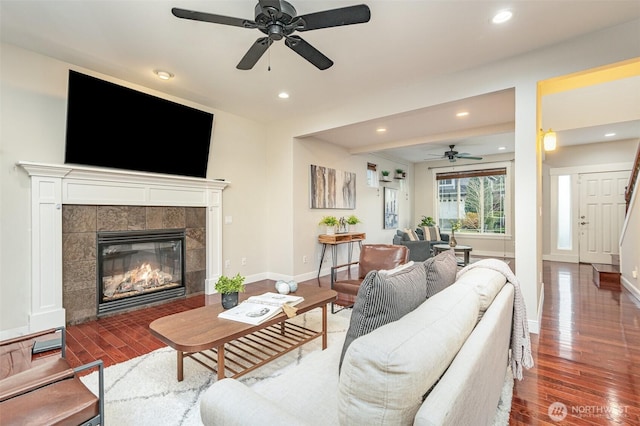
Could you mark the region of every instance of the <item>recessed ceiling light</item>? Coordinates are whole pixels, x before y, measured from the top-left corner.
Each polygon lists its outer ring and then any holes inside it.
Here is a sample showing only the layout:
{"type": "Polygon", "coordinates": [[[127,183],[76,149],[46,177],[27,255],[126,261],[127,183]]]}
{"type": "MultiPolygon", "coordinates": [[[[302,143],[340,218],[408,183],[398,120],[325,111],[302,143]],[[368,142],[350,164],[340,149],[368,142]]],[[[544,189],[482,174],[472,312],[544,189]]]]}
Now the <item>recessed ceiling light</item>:
{"type": "Polygon", "coordinates": [[[603,136],[607,137],[611,137],[616,135],[616,133],[607,133],[603,136]]]}
{"type": "Polygon", "coordinates": [[[498,150],[506,150],[506,147],[502,146],[498,147],[498,150]]]}
{"type": "Polygon", "coordinates": [[[465,111],[461,112],[460,112],[455,115],[458,117],[464,117],[469,115],[469,112],[465,111]]]}
{"type": "Polygon", "coordinates": [[[289,98],[289,94],[286,92],[280,92],[278,95],[279,98],[282,99],[287,99],[289,98]]]}
{"type": "Polygon", "coordinates": [[[378,133],[383,133],[387,131],[387,129],[383,127],[379,127],[381,128],[377,128],[376,131],[378,133]]]}
{"type": "Polygon", "coordinates": [[[492,19],[492,23],[497,24],[501,24],[508,21],[512,18],[513,14],[510,10],[506,9],[500,11],[494,15],[492,19]]]}
{"type": "Polygon", "coordinates": [[[174,74],[171,73],[167,71],[159,70],[154,70],[154,72],[158,77],[159,78],[163,80],[168,80],[174,77],[174,74]]]}

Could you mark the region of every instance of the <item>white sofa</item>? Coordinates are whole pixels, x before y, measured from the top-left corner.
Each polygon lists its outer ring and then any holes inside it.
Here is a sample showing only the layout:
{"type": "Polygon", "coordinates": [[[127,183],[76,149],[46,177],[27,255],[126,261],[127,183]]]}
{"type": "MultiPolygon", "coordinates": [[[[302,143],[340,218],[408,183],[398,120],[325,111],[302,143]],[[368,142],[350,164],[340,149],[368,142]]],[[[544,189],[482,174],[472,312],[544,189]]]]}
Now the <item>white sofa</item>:
{"type": "Polygon", "coordinates": [[[224,379],[215,383],[204,393],[200,408],[204,425],[368,425],[489,425],[493,422],[507,371],[513,315],[514,286],[507,282],[503,274],[492,269],[479,267],[468,271],[452,284],[428,299],[403,317],[357,338],[349,345],[339,372],[342,345],[336,345],[309,355],[297,366],[262,386],[258,383],[249,388],[235,379],[224,379]]]}

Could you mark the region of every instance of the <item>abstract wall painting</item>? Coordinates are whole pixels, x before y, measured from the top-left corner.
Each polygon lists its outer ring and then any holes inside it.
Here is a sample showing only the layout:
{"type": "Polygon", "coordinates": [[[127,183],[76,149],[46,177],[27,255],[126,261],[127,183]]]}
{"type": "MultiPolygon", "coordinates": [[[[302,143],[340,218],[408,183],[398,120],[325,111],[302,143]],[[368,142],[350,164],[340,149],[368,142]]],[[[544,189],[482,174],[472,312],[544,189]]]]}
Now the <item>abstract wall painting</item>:
{"type": "Polygon", "coordinates": [[[398,227],[399,216],[398,211],[398,190],[394,188],[384,187],[384,229],[393,229],[398,227]]]}
{"type": "Polygon", "coordinates": [[[356,173],[342,171],[322,166],[310,165],[310,207],[313,209],[355,209],[356,199],[356,173]]]}

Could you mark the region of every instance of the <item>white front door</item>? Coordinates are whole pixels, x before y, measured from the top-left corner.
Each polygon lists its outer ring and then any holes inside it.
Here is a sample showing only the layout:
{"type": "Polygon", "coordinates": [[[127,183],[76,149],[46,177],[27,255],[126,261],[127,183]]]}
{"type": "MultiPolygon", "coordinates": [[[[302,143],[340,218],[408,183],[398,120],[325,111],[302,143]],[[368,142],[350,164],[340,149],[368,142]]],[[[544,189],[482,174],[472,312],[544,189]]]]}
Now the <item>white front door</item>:
{"type": "Polygon", "coordinates": [[[619,255],[619,241],[625,214],[625,206],[624,193],[630,175],[629,171],[589,173],[579,175],[580,195],[579,227],[580,233],[580,262],[587,263],[597,263],[612,264],[612,255],[619,255]]]}

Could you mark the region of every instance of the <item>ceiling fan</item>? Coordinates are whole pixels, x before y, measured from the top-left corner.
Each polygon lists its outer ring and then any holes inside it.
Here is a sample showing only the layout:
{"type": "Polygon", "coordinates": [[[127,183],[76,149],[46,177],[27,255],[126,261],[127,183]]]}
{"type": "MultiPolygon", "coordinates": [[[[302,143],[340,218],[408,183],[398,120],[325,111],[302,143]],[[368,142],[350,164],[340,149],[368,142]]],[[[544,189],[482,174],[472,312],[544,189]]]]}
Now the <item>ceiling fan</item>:
{"type": "Polygon", "coordinates": [[[239,70],[248,70],[252,68],[273,42],[285,38],[285,44],[320,70],[324,70],[332,66],[333,62],[303,39],[296,35],[291,35],[296,31],[307,31],[338,26],[365,23],[370,20],[370,8],[365,5],[358,5],[322,11],[299,16],[291,4],[283,0],[260,0],[255,7],[255,20],[231,17],[177,8],[172,8],[173,15],[180,18],[259,30],[267,36],[258,38],[237,65],[239,70]]]}
{"type": "Polygon", "coordinates": [[[448,158],[450,162],[455,162],[458,158],[460,159],[481,160],[484,158],[480,157],[471,156],[471,154],[467,153],[458,153],[460,152],[454,150],[455,145],[449,145],[449,150],[445,152],[443,156],[440,158],[446,159],[448,158]]]}

